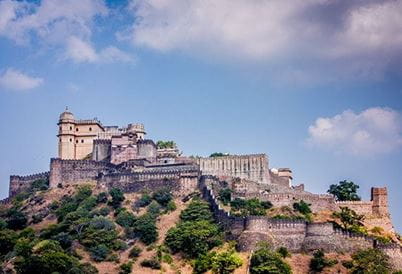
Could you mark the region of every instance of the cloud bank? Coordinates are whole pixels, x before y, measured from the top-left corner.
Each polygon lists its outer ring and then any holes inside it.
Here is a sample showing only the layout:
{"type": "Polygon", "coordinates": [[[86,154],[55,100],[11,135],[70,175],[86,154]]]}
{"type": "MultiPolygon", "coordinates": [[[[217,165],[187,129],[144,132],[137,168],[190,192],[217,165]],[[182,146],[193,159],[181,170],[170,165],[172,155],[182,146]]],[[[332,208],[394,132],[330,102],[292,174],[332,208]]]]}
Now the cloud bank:
{"type": "Polygon", "coordinates": [[[106,48],[97,53],[91,44],[91,38],[93,33],[93,29],[96,28],[96,18],[108,16],[109,10],[103,0],[43,0],[37,3],[38,4],[26,1],[5,0],[0,2],[0,35],[8,38],[14,41],[19,45],[28,45],[37,38],[43,44],[61,47],[65,48],[64,59],[72,60],[77,63],[84,62],[92,63],[96,62],[100,63],[123,62],[131,61],[132,57],[128,54],[117,48],[112,46],[106,48]]]}
{"type": "Polygon", "coordinates": [[[398,112],[389,108],[381,108],[377,107],[366,109],[360,113],[356,113],[350,110],[347,110],[333,117],[327,118],[319,118],[308,128],[309,136],[308,143],[338,153],[343,153],[361,156],[365,156],[389,153],[402,147],[402,115],[398,112]]]}
{"type": "Polygon", "coordinates": [[[309,69],[319,71],[323,64],[327,67],[342,67],[346,74],[351,72],[370,77],[384,70],[385,66],[393,65],[396,56],[400,56],[402,52],[402,21],[399,16],[402,12],[402,1],[382,0],[353,0],[349,1],[315,0],[294,1],[290,0],[275,1],[245,0],[234,1],[230,0],[136,0],[131,3],[132,12],[136,20],[128,35],[133,44],[163,52],[174,51],[183,51],[193,54],[210,54],[228,59],[239,59],[254,62],[264,62],[270,64],[286,63],[286,66],[294,65],[298,68],[298,63],[308,64],[309,69]]]}
{"type": "Polygon", "coordinates": [[[12,68],[8,68],[4,73],[0,75],[0,87],[10,90],[25,90],[37,88],[38,86],[42,85],[44,81],[43,80],[42,78],[32,77],[12,68]]]}

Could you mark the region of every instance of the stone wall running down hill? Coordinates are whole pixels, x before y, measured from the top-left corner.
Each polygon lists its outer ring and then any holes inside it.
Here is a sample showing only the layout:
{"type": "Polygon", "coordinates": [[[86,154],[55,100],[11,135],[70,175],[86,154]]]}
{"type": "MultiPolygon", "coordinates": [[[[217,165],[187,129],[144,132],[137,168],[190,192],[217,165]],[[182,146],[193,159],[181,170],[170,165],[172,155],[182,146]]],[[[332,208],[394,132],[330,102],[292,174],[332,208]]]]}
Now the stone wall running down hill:
{"type": "Polygon", "coordinates": [[[204,199],[209,202],[217,222],[221,224],[228,233],[229,237],[236,239],[238,242],[238,249],[241,251],[252,251],[257,247],[258,243],[262,241],[270,243],[274,249],[283,246],[293,252],[311,252],[318,249],[322,249],[326,252],[340,252],[351,253],[360,249],[371,248],[379,248],[389,255],[393,266],[397,269],[402,268],[402,248],[396,244],[391,244],[381,245],[372,237],[356,234],[340,229],[335,229],[332,223],[327,222],[323,223],[310,223],[300,220],[276,220],[263,216],[258,216],[236,217],[232,216],[221,207],[212,190],[211,184],[219,184],[219,178],[212,176],[202,176],[199,183],[204,199]]]}
{"type": "Polygon", "coordinates": [[[49,172],[44,172],[36,174],[24,176],[11,175],[10,177],[9,192],[9,197],[12,197],[19,193],[24,191],[30,188],[32,183],[37,180],[43,179],[48,181],[49,177],[49,172]]]}

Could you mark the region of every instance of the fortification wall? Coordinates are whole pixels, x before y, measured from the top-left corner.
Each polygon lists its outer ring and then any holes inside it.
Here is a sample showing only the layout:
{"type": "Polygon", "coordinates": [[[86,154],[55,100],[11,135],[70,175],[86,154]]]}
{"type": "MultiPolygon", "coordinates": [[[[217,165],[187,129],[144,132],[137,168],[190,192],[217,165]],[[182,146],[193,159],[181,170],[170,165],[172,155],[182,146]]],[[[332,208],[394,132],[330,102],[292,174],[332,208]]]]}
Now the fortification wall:
{"type": "Polygon", "coordinates": [[[322,194],[310,194],[304,193],[290,192],[288,193],[244,193],[240,195],[235,195],[232,197],[237,198],[235,197],[246,199],[258,198],[262,201],[270,201],[275,207],[288,206],[292,206],[294,202],[298,202],[302,200],[310,204],[313,212],[317,212],[323,210],[334,210],[337,208],[335,204],[335,200],[332,195],[322,194]]]}
{"type": "Polygon", "coordinates": [[[55,188],[59,184],[78,184],[84,182],[92,181],[96,181],[99,176],[115,168],[115,166],[109,163],[90,160],[63,160],[59,158],[52,158],[50,165],[50,173],[49,184],[50,188],[55,188]]]}
{"type": "Polygon", "coordinates": [[[376,248],[380,249],[381,250],[390,257],[390,262],[394,269],[399,270],[401,270],[402,268],[402,249],[399,245],[395,244],[385,244],[387,245],[380,244],[376,244],[376,248]]]}
{"type": "Polygon", "coordinates": [[[270,180],[268,165],[268,157],[264,154],[255,154],[251,155],[245,155],[225,156],[219,157],[199,158],[198,161],[202,174],[203,175],[226,176],[237,177],[251,180],[259,182],[265,184],[269,184],[270,180]]]}
{"type": "Polygon", "coordinates": [[[358,214],[371,215],[373,211],[373,205],[372,201],[338,201],[336,202],[337,210],[338,210],[342,207],[347,207],[353,210],[358,214]]]}
{"type": "Polygon", "coordinates": [[[92,160],[97,161],[105,161],[110,160],[111,152],[111,140],[109,139],[95,139],[93,142],[93,149],[92,156],[92,160]]]}
{"type": "Polygon", "coordinates": [[[9,197],[12,197],[19,193],[29,189],[34,181],[41,179],[45,179],[45,180],[49,179],[49,172],[44,172],[42,173],[34,174],[26,176],[22,176],[12,175],[10,176],[9,191],[9,197]]]}

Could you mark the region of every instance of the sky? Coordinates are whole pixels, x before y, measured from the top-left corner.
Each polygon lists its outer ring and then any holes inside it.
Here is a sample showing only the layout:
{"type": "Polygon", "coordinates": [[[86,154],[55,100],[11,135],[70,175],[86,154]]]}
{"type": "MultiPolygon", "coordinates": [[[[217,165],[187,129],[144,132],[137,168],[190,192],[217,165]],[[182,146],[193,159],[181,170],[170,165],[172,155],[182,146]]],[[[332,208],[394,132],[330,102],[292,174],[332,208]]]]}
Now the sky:
{"type": "Polygon", "coordinates": [[[387,186],[392,220],[398,231],[402,232],[402,19],[402,1],[350,0],[306,0],[302,1],[280,0],[117,0],[54,0],[28,1],[0,0],[0,152],[0,198],[8,195],[9,176],[13,174],[26,175],[49,170],[50,157],[57,157],[57,116],[67,108],[79,119],[99,118],[105,125],[124,125],[137,122],[145,124],[148,138],[156,140],[174,140],[185,155],[207,156],[215,151],[236,154],[267,153],[271,167],[288,167],[293,170],[294,184],[304,183],[308,192],[325,193],[330,185],[343,180],[350,180],[360,185],[359,193],[363,199],[370,199],[371,186],[387,186]]]}

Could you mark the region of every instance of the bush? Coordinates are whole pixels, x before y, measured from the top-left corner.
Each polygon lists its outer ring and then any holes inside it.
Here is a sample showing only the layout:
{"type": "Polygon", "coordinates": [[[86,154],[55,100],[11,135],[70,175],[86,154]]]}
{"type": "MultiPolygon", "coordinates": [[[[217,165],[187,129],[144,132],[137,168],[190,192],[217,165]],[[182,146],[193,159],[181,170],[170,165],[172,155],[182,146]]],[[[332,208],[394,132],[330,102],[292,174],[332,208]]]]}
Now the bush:
{"type": "Polygon", "coordinates": [[[123,274],[130,274],[132,270],[132,268],[133,262],[131,261],[128,262],[120,265],[120,272],[118,273],[123,274]]]}
{"type": "Polygon", "coordinates": [[[311,272],[316,273],[316,272],[320,272],[326,267],[330,267],[339,262],[335,260],[330,260],[326,258],[324,253],[322,250],[318,250],[313,253],[313,258],[311,259],[309,267],[310,267],[311,272]]]}
{"type": "Polygon", "coordinates": [[[35,224],[40,223],[43,219],[43,217],[41,216],[42,215],[36,214],[32,216],[32,222],[35,224]]]}
{"type": "Polygon", "coordinates": [[[23,229],[27,224],[27,219],[26,215],[22,212],[15,208],[11,208],[7,213],[7,223],[8,228],[16,230],[21,229],[23,229]]]}
{"type": "Polygon", "coordinates": [[[289,265],[285,262],[283,260],[279,254],[274,252],[270,251],[268,247],[264,246],[253,253],[250,262],[250,274],[264,274],[268,273],[285,274],[291,274],[291,269],[289,265]]]}
{"type": "Polygon", "coordinates": [[[136,218],[132,213],[127,211],[128,210],[122,210],[116,217],[116,223],[124,227],[129,227],[133,226],[136,220],[136,218]]]}
{"type": "Polygon", "coordinates": [[[2,218],[0,218],[0,230],[1,230],[7,227],[7,222],[2,218]]]}
{"type": "Polygon", "coordinates": [[[135,236],[139,238],[142,242],[148,245],[156,241],[158,236],[158,234],[156,226],[154,217],[149,214],[145,214],[141,216],[140,216],[135,223],[134,228],[134,232],[135,236]]]}
{"type": "Polygon", "coordinates": [[[378,249],[369,248],[355,252],[352,256],[352,262],[351,273],[355,274],[366,273],[380,274],[384,273],[391,273],[391,267],[389,261],[389,257],[380,250],[378,249]]]}
{"type": "Polygon", "coordinates": [[[221,234],[217,225],[207,221],[203,220],[203,221],[184,222],[180,223],[175,227],[170,229],[167,233],[165,240],[166,245],[171,249],[173,253],[182,252],[189,257],[194,258],[198,257],[199,255],[207,253],[212,248],[221,244],[221,234]]]}
{"type": "Polygon", "coordinates": [[[30,188],[30,191],[33,192],[40,190],[47,190],[49,186],[49,180],[47,179],[40,179],[33,181],[30,188]]]}
{"type": "Polygon", "coordinates": [[[52,210],[56,210],[59,206],[59,202],[57,201],[52,201],[48,206],[49,209],[52,210]]]}
{"type": "Polygon", "coordinates": [[[209,205],[208,203],[199,199],[193,199],[186,209],[183,210],[180,215],[180,219],[183,221],[198,221],[202,220],[211,221],[213,220],[212,214],[210,210],[209,205]]]}
{"type": "Polygon", "coordinates": [[[214,273],[221,274],[229,274],[233,272],[239,267],[242,265],[242,260],[235,252],[231,250],[232,251],[228,251],[216,254],[212,259],[212,269],[214,273]]]}
{"type": "Polygon", "coordinates": [[[57,241],[63,249],[67,249],[71,247],[72,241],[73,241],[71,236],[67,233],[66,232],[62,232],[52,237],[51,239],[57,241]]]}
{"type": "Polygon", "coordinates": [[[266,215],[266,210],[272,207],[272,205],[269,201],[263,202],[256,198],[251,199],[247,200],[237,198],[230,202],[230,204],[234,215],[241,216],[247,216],[251,215],[258,216],[262,216],[266,215]]]}
{"type": "Polygon", "coordinates": [[[291,257],[291,254],[286,247],[279,247],[277,251],[282,257],[283,258],[291,257]]]}
{"type": "Polygon", "coordinates": [[[362,222],[364,218],[364,215],[360,215],[358,214],[353,210],[347,207],[340,207],[341,211],[340,212],[336,212],[332,213],[333,217],[338,218],[342,224],[342,227],[346,230],[353,230],[353,232],[360,232],[359,230],[365,231],[359,227],[363,227],[363,226],[362,222]]]}
{"type": "Polygon", "coordinates": [[[156,257],[154,257],[150,259],[146,259],[140,262],[141,266],[146,267],[153,269],[161,269],[161,265],[159,261],[156,257]]]}
{"type": "Polygon", "coordinates": [[[177,208],[176,204],[175,204],[174,200],[173,200],[169,201],[169,202],[166,207],[166,211],[168,212],[172,212],[176,210],[177,208]]]}
{"type": "Polygon", "coordinates": [[[138,246],[133,246],[129,253],[129,257],[131,258],[135,258],[139,257],[140,253],[142,252],[141,248],[137,247],[138,246]]]}
{"type": "Polygon", "coordinates": [[[293,204],[293,208],[297,211],[304,215],[311,214],[312,212],[310,208],[310,204],[307,203],[302,200],[300,202],[296,203],[293,204]]]}
{"type": "Polygon", "coordinates": [[[116,188],[112,188],[109,192],[112,198],[112,201],[110,201],[110,205],[114,208],[116,209],[120,207],[122,202],[123,202],[125,198],[123,193],[120,189],[116,188]]]}
{"type": "Polygon", "coordinates": [[[77,191],[75,195],[74,196],[75,201],[78,203],[82,202],[83,201],[87,198],[91,196],[92,194],[92,190],[90,186],[88,185],[81,185],[83,186],[79,186],[77,191]]]}
{"type": "Polygon", "coordinates": [[[225,205],[227,205],[231,200],[231,196],[232,190],[228,188],[224,188],[220,190],[218,194],[218,199],[225,205]]]}
{"type": "Polygon", "coordinates": [[[152,201],[152,197],[148,194],[146,193],[142,195],[140,199],[135,202],[135,207],[145,207],[149,205],[152,201]]]}
{"type": "Polygon", "coordinates": [[[209,253],[198,256],[194,263],[193,270],[195,274],[201,274],[206,272],[212,268],[212,262],[213,258],[216,254],[216,252],[209,252],[209,253]]]}
{"type": "Polygon", "coordinates": [[[170,190],[166,188],[162,188],[153,193],[152,198],[160,204],[161,206],[166,207],[168,203],[172,200],[173,196],[170,190]]]}
{"type": "Polygon", "coordinates": [[[122,251],[127,249],[128,247],[127,243],[121,240],[118,240],[114,242],[112,246],[113,250],[118,251],[118,250],[122,250],[122,251]]]}
{"type": "Polygon", "coordinates": [[[89,211],[93,209],[97,204],[97,202],[96,197],[92,196],[88,197],[80,203],[79,209],[83,209],[87,211],[89,211]]]}
{"type": "Polygon", "coordinates": [[[161,209],[161,205],[154,201],[148,206],[147,212],[155,218],[158,216],[159,216],[161,209]]]}
{"type": "Polygon", "coordinates": [[[103,203],[107,203],[108,199],[108,194],[106,192],[103,192],[99,193],[96,197],[96,201],[98,204],[103,203]]]}
{"type": "Polygon", "coordinates": [[[91,248],[90,249],[91,258],[95,261],[100,262],[100,261],[104,261],[107,257],[110,251],[108,247],[104,244],[100,244],[91,248]]]}
{"type": "Polygon", "coordinates": [[[2,229],[4,230],[0,230],[0,255],[4,255],[11,251],[12,251],[13,248],[18,238],[18,236],[16,232],[12,230],[6,229],[2,229]]]}

